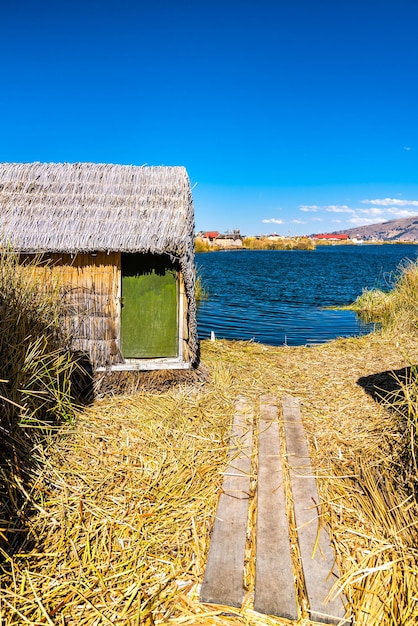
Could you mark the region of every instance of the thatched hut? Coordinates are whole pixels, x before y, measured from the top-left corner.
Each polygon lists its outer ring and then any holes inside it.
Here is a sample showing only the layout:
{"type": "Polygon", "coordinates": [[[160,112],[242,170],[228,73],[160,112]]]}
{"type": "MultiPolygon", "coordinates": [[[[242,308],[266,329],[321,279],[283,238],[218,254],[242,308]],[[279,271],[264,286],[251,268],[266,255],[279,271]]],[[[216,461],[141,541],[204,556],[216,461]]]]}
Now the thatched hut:
{"type": "Polygon", "coordinates": [[[0,167],[0,245],[9,247],[23,257],[36,254],[51,260],[51,271],[60,272],[66,312],[66,324],[71,333],[73,348],[86,354],[95,370],[186,369],[196,364],[198,352],[194,290],[194,217],[190,183],[185,167],[156,167],[85,163],[2,163],[0,167]]]}

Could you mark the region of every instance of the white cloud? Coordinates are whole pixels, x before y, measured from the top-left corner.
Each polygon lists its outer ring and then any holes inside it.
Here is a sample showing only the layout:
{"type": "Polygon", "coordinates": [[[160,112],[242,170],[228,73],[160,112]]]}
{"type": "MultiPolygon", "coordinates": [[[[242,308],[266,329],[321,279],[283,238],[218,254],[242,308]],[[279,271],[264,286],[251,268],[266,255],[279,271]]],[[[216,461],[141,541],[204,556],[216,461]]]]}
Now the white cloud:
{"type": "Polygon", "coordinates": [[[409,211],[406,209],[392,209],[388,211],[388,212],[390,216],[388,219],[393,219],[394,216],[398,218],[402,218],[411,217],[417,216],[417,211],[409,211]]]}
{"type": "Polygon", "coordinates": [[[368,204],[390,207],[388,206],[418,206],[418,200],[402,200],[398,198],[385,198],[381,199],[368,199],[360,201],[364,204],[368,204]]]}
{"type": "Polygon", "coordinates": [[[349,219],[350,224],[351,223],[355,226],[361,226],[368,225],[376,223],[376,222],[375,218],[364,218],[357,216],[355,216],[349,219]]]}
{"type": "Polygon", "coordinates": [[[405,146],[404,145],[404,150],[407,151],[411,151],[412,150],[411,147],[405,146]]]}
{"type": "Polygon", "coordinates": [[[384,210],[379,208],[371,208],[367,209],[357,209],[361,212],[359,213],[365,214],[376,217],[379,216],[384,215],[384,210]]]}
{"type": "Polygon", "coordinates": [[[354,213],[354,209],[353,209],[346,205],[331,205],[323,207],[325,208],[323,209],[328,212],[339,213],[354,213]]]}
{"type": "Polygon", "coordinates": [[[262,222],[263,223],[282,224],[284,223],[283,220],[274,218],[272,218],[270,219],[263,219],[262,222]]]}
{"type": "Polygon", "coordinates": [[[345,212],[349,213],[353,213],[355,211],[347,205],[325,205],[321,206],[317,205],[302,205],[298,208],[304,212],[317,212],[321,210],[328,212],[341,213],[345,212]]]}
{"type": "Polygon", "coordinates": [[[316,212],[322,207],[320,207],[316,205],[302,205],[299,207],[301,211],[306,212],[316,212]]]}
{"type": "MultiPolygon", "coordinates": [[[[390,220],[418,216],[418,200],[413,199],[409,200],[394,197],[372,198],[361,200],[361,204],[355,204],[351,206],[348,204],[326,204],[322,205],[314,204],[307,204],[299,205],[299,210],[305,214],[312,213],[308,223],[318,222],[329,222],[329,230],[331,226],[331,223],[340,225],[339,228],[359,227],[363,225],[367,225],[385,222],[390,220]]],[[[296,219],[288,223],[300,224],[307,223],[300,220],[296,219]]],[[[286,222],[270,220],[263,220],[267,223],[286,223],[286,222]]]]}

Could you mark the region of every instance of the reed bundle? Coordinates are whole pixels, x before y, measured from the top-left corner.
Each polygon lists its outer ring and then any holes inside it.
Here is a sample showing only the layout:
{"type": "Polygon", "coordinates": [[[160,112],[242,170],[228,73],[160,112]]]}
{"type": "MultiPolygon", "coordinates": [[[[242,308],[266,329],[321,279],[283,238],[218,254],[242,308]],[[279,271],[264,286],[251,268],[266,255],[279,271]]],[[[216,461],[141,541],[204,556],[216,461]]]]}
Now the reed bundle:
{"type": "Polygon", "coordinates": [[[406,261],[398,267],[396,272],[387,278],[387,285],[390,290],[384,291],[378,289],[364,290],[354,303],[346,308],[354,310],[368,321],[378,321],[387,329],[396,330],[397,334],[402,333],[415,334],[418,322],[418,262],[406,261]]]}
{"type": "Polygon", "coordinates": [[[17,547],[24,532],[26,516],[30,514],[30,505],[24,491],[31,484],[31,476],[36,460],[36,451],[58,422],[71,419],[73,412],[72,400],[74,375],[78,368],[77,362],[66,348],[67,342],[60,323],[60,287],[58,282],[51,282],[48,292],[43,289],[34,265],[20,264],[15,254],[6,250],[0,257],[0,502],[0,552],[10,546],[17,547]]]}
{"type": "Polygon", "coordinates": [[[315,250],[316,245],[314,240],[306,237],[284,237],[280,239],[270,239],[267,237],[258,238],[252,237],[248,237],[243,240],[243,246],[245,249],[258,250],[315,250]]]}
{"type": "Polygon", "coordinates": [[[225,435],[228,425],[224,418],[224,406],[215,395],[181,393],[156,396],[148,394],[100,402],[79,416],[76,432],[67,433],[60,455],[53,460],[45,456],[43,472],[35,480],[36,485],[43,493],[39,514],[29,524],[27,544],[36,543],[32,553],[24,545],[8,564],[16,586],[3,591],[2,608],[15,617],[9,623],[38,623],[47,615],[51,624],[60,616],[69,624],[118,623],[153,623],[158,615],[161,622],[173,612],[175,604],[182,602],[182,595],[196,584],[203,565],[211,519],[210,515],[216,499],[216,485],[220,485],[225,435]],[[203,414],[206,401],[213,405],[213,413],[209,419],[203,414]]]}
{"type": "MultiPolygon", "coordinates": [[[[25,495],[35,513],[26,519],[26,539],[17,552],[9,551],[2,565],[1,613],[5,624],[126,625],[141,624],[278,625],[288,621],[255,613],[252,609],[254,518],[251,514],[246,570],[247,597],[242,610],[201,604],[198,598],[223,471],[227,464],[228,440],[236,396],[242,395],[255,400],[265,391],[276,395],[291,394],[299,397],[326,520],[330,528],[345,593],[358,625],[414,625],[418,618],[417,503],[406,482],[402,462],[404,447],[404,426],[398,415],[373,399],[363,381],[381,372],[405,367],[406,359],[391,337],[380,333],[359,339],[338,341],[312,348],[274,348],[246,342],[204,342],[201,357],[208,370],[208,380],[173,386],[161,392],[143,390],[135,395],[101,399],[78,414],[75,423],[50,440],[49,448],[38,451],[43,461],[25,495]]],[[[402,347],[412,360],[418,356],[414,342],[402,347]]],[[[305,617],[299,624],[310,624],[305,617]]]]}

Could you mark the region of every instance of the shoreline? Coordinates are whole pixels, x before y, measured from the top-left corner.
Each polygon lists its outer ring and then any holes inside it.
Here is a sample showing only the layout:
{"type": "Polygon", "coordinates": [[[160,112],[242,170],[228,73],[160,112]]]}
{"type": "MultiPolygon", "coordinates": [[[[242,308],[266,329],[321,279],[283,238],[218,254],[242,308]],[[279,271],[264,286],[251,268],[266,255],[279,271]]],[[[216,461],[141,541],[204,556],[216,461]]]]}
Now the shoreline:
{"type": "Polygon", "coordinates": [[[208,249],[200,250],[195,248],[195,254],[208,253],[206,252],[239,251],[300,251],[302,250],[313,251],[317,248],[322,247],[347,246],[359,247],[368,246],[393,245],[418,245],[418,241],[363,241],[362,243],[356,242],[347,242],[331,241],[323,242],[313,241],[314,245],[312,248],[308,247],[287,246],[275,246],[273,242],[271,247],[223,246],[209,246],[208,249]]]}

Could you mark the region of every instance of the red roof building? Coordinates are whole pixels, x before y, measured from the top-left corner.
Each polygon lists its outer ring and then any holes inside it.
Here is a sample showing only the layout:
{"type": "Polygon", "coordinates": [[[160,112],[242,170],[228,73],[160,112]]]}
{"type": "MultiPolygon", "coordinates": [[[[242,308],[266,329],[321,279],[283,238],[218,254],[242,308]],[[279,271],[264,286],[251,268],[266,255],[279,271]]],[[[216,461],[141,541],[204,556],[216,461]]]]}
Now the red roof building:
{"type": "Polygon", "coordinates": [[[211,241],[212,241],[218,237],[219,236],[219,232],[217,231],[207,231],[202,233],[202,237],[211,241]]]}

